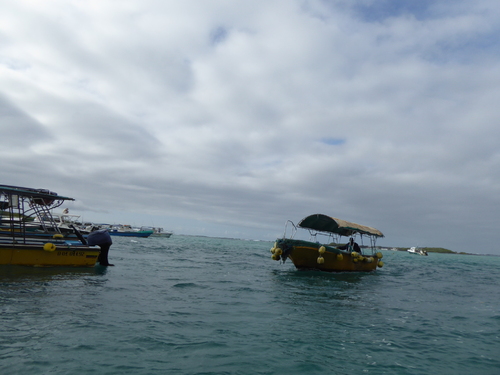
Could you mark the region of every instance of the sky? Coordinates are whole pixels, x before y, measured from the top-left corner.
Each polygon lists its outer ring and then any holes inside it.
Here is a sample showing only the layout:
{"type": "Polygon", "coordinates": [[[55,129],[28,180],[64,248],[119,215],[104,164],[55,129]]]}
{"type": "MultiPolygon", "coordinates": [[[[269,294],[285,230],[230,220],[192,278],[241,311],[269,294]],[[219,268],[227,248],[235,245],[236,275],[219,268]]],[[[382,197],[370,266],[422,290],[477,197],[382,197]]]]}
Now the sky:
{"type": "Polygon", "coordinates": [[[66,207],[88,221],[161,226],[178,234],[202,235],[274,241],[282,236],[287,219],[297,224],[306,215],[320,213],[377,228],[385,234],[377,245],[442,247],[459,252],[500,255],[498,216],[500,209],[500,3],[496,0],[230,0],[121,0],[18,0],[2,2],[0,17],[0,130],[2,138],[0,176],[1,184],[47,189],[77,199],[66,207]]]}

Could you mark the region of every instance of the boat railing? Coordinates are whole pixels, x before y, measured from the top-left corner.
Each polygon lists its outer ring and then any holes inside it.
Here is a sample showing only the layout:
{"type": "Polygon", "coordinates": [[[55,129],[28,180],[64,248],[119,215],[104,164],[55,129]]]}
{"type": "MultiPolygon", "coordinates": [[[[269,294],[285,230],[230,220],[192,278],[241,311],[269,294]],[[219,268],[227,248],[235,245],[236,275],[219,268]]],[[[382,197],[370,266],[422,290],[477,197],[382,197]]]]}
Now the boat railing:
{"type": "Polygon", "coordinates": [[[309,241],[312,242],[320,243],[325,244],[329,244],[333,243],[338,244],[340,243],[340,236],[336,234],[332,233],[317,231],[309,229],[308,228],[309,236],[309,241]],[[318,236],[326,237],[326,239],[322,239],[320,240],[319,241],[318,236]]]}
{"type": "Polygon", "coordinates": [[[284,231],[283,238],[288,238],[293,239],[297,231],[297,227],[291,220],[287,220],[286,224],[285,222],[285,227],[284,231]],[[289,224],[291,228],[290,229],[291,233],[289,237],[287,237],[288,230],[289,224]]]}
{"type": "Polygon", "coordinates": [[[72,198],[62,197],[54,193],[45,190],[22,188],[4,185],[0,185],[0,200],[2,209],[2,224],[5,224],[6,233],[11,236],[13,241],[22,242],[26,241],[27,224],[33,225],[33,223],[39,224],[45,232],[50,231],[60,233],[52,217],[50,210],[59,206],[66,200],[72,200],[72,198]],[[48,217],[49,223],[42,219],[48,217]]]}
{"type": "Polygon", "coordinates": [[[358,245],[363,248],[365,253],[368,251],[372,254],[375,254],[376,250],[376,236],[364,235],[359,233],[355,233],[347,239],[342,239],[342,236],[338,235],[338,234],[322,232],[318,231],[308,230],[310,235],[309,241],[318,243],[327,244],[338,246],[347,243],[347,251],[351,253],[352,249],[349,245],[349,238],[353,238],[355,242],[359,241],[358,245]],[[364,240],[365,236],[369,238],[369,244],[365,245],[364,240]],[[323,239],[321,241],[316,238],[319,236],[327,237],[323,239]],[[359,234],[359,240],[356,238],[359,234]]]}

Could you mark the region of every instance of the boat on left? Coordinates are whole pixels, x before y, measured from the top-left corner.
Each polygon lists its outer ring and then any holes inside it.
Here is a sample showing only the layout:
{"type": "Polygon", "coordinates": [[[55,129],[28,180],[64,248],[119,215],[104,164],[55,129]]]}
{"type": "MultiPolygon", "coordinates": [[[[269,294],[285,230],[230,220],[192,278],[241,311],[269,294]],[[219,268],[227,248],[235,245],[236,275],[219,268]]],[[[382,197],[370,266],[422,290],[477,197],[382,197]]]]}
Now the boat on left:
{"type": "Polygon", "coordinates": [[[46,267],[62,266],[77,267],[94,267],[100,253],[100,246],[88,246],[84,237],[74,227],[75,237],[65,237],[61,232],[50,211],[60,206],[66,201],[73,201],[73,198],[62,196],[48,190],[5,185],[0,185],[0,265],[16,265],[46,267]]]}

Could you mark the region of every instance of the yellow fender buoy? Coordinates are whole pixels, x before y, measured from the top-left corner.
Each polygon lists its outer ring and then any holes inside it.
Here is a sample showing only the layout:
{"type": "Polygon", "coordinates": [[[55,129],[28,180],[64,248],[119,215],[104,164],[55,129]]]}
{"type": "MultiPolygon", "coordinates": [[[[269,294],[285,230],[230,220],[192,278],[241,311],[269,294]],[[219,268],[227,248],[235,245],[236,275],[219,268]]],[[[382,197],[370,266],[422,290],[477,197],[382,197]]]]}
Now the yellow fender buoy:
{"type": "Polygon", "coordinates": [[[341,261],[342,259],[343,261],[343,255],[341,254],[337,254],[337,260],[341,261]]]}
{"type": "Polygon", "coordinates": [[[278,256],[282,254],[283,252],[281,248],[276,248],[274,254],[278,255],[278,256]]]}
{"type": "Polygon", "coordinates": [[[322,254],[320,255],[324,254],[324,253],[326,250],[325,246],[321,246],[318,250],[319,254],[322,254]]]}
{"type": "Polygon", "coordinates": [[[45,244],[44,244],[43,248],[45,251],[52,252],[56,250],[56,245],[55,245],[52,243],[47,243],[45,244]]]}
{"type": "Polygon", "coordinates": [[[377,251],[376,256],[378,259],[382,259],[383,258],[383,254],[380,252],[378,252],[377,251]]]}
{"type": "Polygon", "coordinates": [[[324,258],[320,256],[317,258],[317,263],[319,264],[323,264],[324,262],[324,258]]]}
{"type": "Polygon", "coordinates": [[[379,261],[377,265],[379,266],[377,267],[381,267],[380,268],[384,266],[384,262],[383,261],[379,261]]]}
{"type": "Polygon", "coordinates": [[[270,249],[270,251],[273,255],[275,252],[276,248],[274,247],[270,249]]]}
{"type": "Polygon", "coordinates": [[[274,254],[273,254],[271,258],[274,260],[279,261],[281,259],[280,255],[274,254]]]}
{"type": "Polygon", "coordinates": [[[360,254],[354,251],[350,254],[355,258],[357,258],[359,255],[360,254]]]}
{"type": "Polygon", "coordinates": [[[53,237],[53,239],[62,239],[65,237],[61,234],[54,234],[53,237]]]}
{"type": "Polygon", "coordinates": [[[355,263],[359,262],[358,261],[358,258],[354,258],[351,260],[355,263]]]}

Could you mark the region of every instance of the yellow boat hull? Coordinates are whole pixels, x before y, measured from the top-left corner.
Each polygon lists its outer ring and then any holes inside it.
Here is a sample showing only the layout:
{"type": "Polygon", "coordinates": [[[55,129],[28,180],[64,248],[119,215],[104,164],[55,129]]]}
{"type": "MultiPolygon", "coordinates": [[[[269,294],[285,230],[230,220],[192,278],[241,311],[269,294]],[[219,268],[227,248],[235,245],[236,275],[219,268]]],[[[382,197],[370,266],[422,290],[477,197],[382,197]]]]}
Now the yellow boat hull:
{"type": "Polygon", "coordinates": [[[297,269],[312,269],[330,272],[371,272],[384,265],[380,262],[381,254],[371,255],[364,255],[354,252],[343,251],[337,248],[329,246],[324,246],[316,243],[305,241],[289,239],[276,241],[275,247],[271,250],[273,259],[286,261],[289,257],[297,269]]]}
{"type": "Polygon", "coordinates": [[[377,262],[374,258],[370,263],[366,261],[355,261],[353,256],[349,253],[342,253],[342,259],[338,260],[338,254],[326,251],[322,255],[325,263],[319,264],[318,261],[318,249],[316,248],[304,246],[295,246],[289,255],[289,257],[297,269],[317,269],[322,271],[335,272],[367,272],[374,271],[377,267],[377,262]]]}
{"type": "Polygon", "coordinates": [[[42,245],[8,244],[0,244],[0,265],[17,265],[41,267],[53,267],[57,266],[78,267],[91,267],[95,266],[100,250],[98,247],[64,245],[57,245],[55,250],[51,251],[46,251],[42,245]]]}

